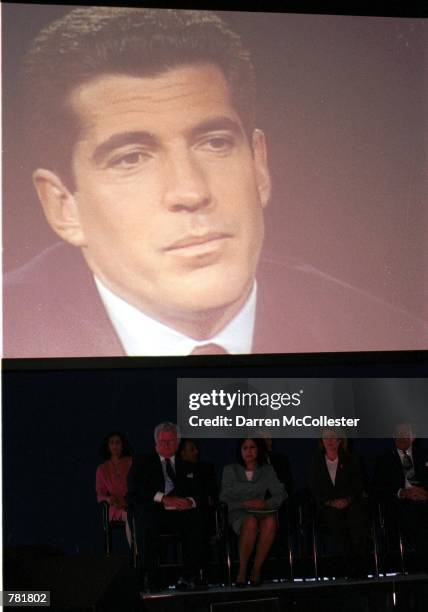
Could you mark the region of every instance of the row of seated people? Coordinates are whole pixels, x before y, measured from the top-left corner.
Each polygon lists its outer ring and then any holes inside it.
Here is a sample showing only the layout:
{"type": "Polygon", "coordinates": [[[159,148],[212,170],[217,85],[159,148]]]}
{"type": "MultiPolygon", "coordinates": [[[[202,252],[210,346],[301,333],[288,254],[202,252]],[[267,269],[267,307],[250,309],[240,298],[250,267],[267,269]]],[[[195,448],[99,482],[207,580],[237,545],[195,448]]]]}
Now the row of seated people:
{"type": "MultiPolygon", "coordinates": [[[[183,577],[177,588],[200,588],[203,584],[203,571],[206,565],[206,528],[208,507],[219,500],[227,504],[229,524],[238,537],[239,568],[235,583],[237,587],[247,586],[248,564],[253,555],[253,564],[249,575],[251,584],[258,585],[262,578],[262,568],[278,530],[278,513],[284,512],[283,502],[292,492],[293,482],[286,455],[272,452],[272,439],[268,437],[242,439],[238,441],[236,463],[225,466],[219,494],[213,466],[198,461],[198,446],[195,440],[180,439],[177,425],[165,422],[155,428],[155,453],[132,458],[131,450],[125,436],[119,432],[109,433],[102,446],[104,463],[98,467],[96,478],[97,500],[109,503],[109,518],[127,520],[127,511],[131,512],[135,520],[138,547],[142,554],[140,579],[146,590],[160,590],[158,550],[161,532],[176,531],[181,536],[183,547],[183,577]]],[[[369,542],[369,531],[366,498],[368,488],[364,480],[359,457],[347,449],[347,440],[331,429],[324,429],[311,469],[310,490],[316,502],[319,518],[325,525],[337,552],[344,557],[345,574],[357,577],[368,572],[365,567],[369,542]]],[[[401,424],[395,430],[393,450],[379,458],[371,491],[396,510],[403,531],[425,560],[428,553],[428,453],[414,440],[409,424],[401,424]]]]}

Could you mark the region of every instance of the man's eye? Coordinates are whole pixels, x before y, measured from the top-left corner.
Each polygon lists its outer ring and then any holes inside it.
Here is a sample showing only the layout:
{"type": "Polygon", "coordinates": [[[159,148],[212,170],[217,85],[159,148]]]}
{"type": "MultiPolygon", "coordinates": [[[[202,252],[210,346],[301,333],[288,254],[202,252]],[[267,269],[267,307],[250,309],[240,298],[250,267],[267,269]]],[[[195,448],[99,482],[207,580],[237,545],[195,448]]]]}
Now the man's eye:
{"type": "Polygon", "coordinates": [[[109,165],[113,167],[125,168],[129,167],[133,167],[137,165],[142,161],[145,156],[141,151],[134,151],[136,152],[131,152],[117,157],[112,160],[109,165]]]}
{"type": "Polygon", "coordinates": [[[219,152],[228,152],[232,148],[234,143],[233,138],[229,137],[221,136],[214,136],[205,140],[202,144],[202,148],[212,151],[219,152]]]}

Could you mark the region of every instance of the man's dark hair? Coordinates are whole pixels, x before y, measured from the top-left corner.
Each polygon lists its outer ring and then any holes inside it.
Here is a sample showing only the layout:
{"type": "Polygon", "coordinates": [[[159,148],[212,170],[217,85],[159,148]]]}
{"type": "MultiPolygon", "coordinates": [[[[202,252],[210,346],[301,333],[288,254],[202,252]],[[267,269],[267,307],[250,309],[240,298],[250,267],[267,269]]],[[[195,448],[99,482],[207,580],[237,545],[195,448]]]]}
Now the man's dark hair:
{"type": "Polygon", "coordinates": [[[179,65],[204,62],[214,63],[221,69],[228,83],[233,103],[248,135],[254,127],[254,104],[255,92],[254,73],[249,54],[239,38],[215,13],[205,11],[162,9],[98,7],[81,7],[73,10],[41,31],[27,54],[24,64],[24,83],[27,106],[26,115],[34,150],[38,152],[37,165],[56,171],[71,190],[75,189],[71,169],[72,148],[78,137],[80,126],[70,107],[69,96],[73,89],[103,74],[125,74],[131,76],[155,76],[179,65]]]}
{"type": "Polygon", "coordinates": [[[192,443],[195,446],[199,453],[200,450],[198,441],[196,439],[192,438],[181,438],[179,446],[177,450],[177,455],[181,455],[181,453],[185,448],[188,443],[192,443]]]}

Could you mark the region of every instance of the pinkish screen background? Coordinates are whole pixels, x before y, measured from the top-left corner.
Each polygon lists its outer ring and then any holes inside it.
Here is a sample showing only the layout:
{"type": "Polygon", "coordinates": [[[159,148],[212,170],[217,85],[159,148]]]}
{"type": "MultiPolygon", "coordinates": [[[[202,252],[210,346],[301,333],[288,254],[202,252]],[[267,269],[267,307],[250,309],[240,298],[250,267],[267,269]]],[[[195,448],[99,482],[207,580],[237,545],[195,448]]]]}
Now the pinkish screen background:
{"type": "MultiPolygon", "coordinates": [[[[258,78],[258,124],[266,131],[274,192],[266,216],[265,253],[278,260],[291,256],[377,296],[421,318],[427,318],[428,241],[427,236],[427,54],[428,24],[427,20],[381,17],[286,15],[257,13],[222,13],[234,29],[240,32],[252,52],[258,78]]],[[[23,142],[19,138],[20,119],[16,112],[16,74],[24,51],[39,28],[63,13],[64,6],[4,5],[3,101],[4,111],[3,261],[5,272],[18,267],[57,239],[46,223],[32,187],[30,175],[21,163],[23,142]]]]}

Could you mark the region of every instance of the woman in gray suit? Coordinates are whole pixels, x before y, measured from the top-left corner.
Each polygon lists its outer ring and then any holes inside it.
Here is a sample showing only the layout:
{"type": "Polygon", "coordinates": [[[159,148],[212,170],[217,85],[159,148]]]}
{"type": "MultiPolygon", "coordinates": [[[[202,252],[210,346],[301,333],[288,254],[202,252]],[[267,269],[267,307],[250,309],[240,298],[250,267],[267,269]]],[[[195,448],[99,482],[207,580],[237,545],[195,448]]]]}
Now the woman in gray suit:
{"type": "Polygon", "coordinates": [[[239,553],[240,561],[239,570],[236,580],[236,586],[242,587],[246,586],[247,568],[248,562],[255,545],[256,549],[253,567],[250,576],[250,584],[257,587],[261,582],[261,570],[274,539],[277,528],[277,510],[285,499],[287,495],[282,484],[278,479],[272,466],[266,463],[265,450],[263,439],[246,438],[239,441],[237,463],[225,466],[223,473],[221,494],[220,499],[228,505],[229,515],[229,522],[235,532],[239,537],[239,553]]]}

